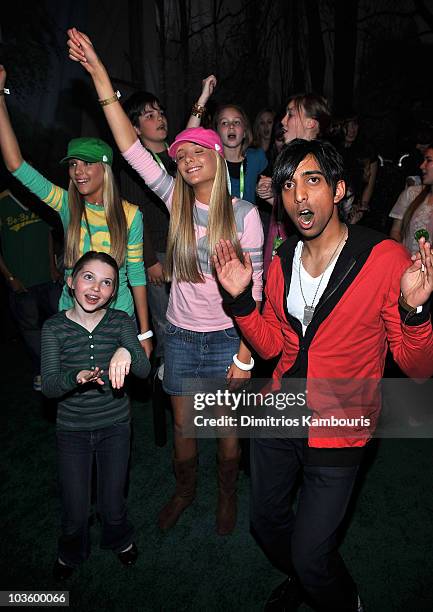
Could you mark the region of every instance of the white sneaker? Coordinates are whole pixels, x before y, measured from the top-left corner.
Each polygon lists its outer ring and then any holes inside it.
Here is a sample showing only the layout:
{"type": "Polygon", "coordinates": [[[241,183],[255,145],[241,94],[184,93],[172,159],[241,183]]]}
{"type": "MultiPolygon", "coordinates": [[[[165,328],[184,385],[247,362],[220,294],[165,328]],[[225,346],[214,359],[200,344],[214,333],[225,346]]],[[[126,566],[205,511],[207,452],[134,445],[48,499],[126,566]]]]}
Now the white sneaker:
{"type": "Polygon", "coordinates": [[[358,596],[358,601],[357,608],[357,612],[364,612],[364,608],[360,599],[359,594],[358,596]]]}

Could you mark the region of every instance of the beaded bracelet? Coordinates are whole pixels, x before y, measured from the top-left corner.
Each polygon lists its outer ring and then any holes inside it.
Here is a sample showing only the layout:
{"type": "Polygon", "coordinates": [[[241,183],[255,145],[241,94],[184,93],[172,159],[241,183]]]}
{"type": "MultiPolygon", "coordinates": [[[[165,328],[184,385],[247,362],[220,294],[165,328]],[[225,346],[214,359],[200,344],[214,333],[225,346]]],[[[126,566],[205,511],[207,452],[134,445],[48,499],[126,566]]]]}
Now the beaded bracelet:
{"type": "Polygon", "coordinates": [[[206,109],[206,107],[201,105],[197,103],[195,103],[192,108],[191,111],[191,115],[193,115],[199,118],[201,118],[204,113],[206,109]]]}

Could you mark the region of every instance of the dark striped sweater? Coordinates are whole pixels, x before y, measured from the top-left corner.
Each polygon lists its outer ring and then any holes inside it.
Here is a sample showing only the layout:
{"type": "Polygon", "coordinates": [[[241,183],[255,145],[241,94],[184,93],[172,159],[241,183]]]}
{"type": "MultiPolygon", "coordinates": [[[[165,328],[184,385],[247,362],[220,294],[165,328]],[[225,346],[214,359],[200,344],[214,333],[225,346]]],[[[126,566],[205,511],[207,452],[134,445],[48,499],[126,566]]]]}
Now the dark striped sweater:
{"type": "Polygon", "coordinates": [[[60,398],[57,414],[57,430],[91,431],[129,420],[129,400],[124,389],[113,390],[108,378],[108,368],[110,360],[117,348],[124,347],[132,354],[131,371],[140,378],[145,378],[150,370],[150,364],[137,338],[133,321],[125,312],[108,308],[103,318],[92,332],[66,317],[65,311],[61,311],[46,321],[42,330],[42,355],[41,359],[42,391],[47,397],[60,398]],[[97,365],[104,370],[103,377],[104,385],[90,384],[78,385],[75,378],[80,370],[91,369],[97,365]]]}

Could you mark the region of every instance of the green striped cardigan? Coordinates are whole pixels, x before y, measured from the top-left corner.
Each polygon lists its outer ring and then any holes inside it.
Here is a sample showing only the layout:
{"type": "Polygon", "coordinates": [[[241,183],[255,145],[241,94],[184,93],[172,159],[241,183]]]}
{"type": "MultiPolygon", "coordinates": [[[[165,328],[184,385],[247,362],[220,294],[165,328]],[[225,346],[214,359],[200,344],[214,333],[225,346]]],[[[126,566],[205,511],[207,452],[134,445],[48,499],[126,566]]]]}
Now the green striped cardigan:
{"type": "Polygon", "coordinates": [[[150,370],[150,364],[137,338],[133,321],[125,312],[113,309],[107,309],[103,318],[94,330],[90,332],[66,316],[66,311],[61,311],[46,321],[42,331],[42,352],[41,361],[42,391],[47,397],[60,398],[57,415],[57,429],[75,431],[91,431],[129,420],[129,400],[124,389],[113,390],[108,379],[108,368],[110,360],[117,348],[124,347],[132,354],[131,371],[139,377],[145,378],[150,370]],[[91,384],[77,385],[76,378],[78,372],[84,369],[91,369],[97,366],[104,370],[103,377],[104,385],[91,384]]]}

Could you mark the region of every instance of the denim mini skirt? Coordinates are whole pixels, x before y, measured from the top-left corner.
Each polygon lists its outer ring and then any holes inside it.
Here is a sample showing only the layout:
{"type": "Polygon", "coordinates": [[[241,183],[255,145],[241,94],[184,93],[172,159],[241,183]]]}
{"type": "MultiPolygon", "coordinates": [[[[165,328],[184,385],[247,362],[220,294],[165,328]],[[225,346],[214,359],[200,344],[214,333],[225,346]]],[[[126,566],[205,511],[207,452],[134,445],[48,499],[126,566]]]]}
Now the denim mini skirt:
{"type": "Polygon", "coordinates": [[[232,327],[224,330],[208,332],[199,332],[183,329],[168,322],[165,329],[165,344],[164,349],[165,353],[163,387],[165,392],[170,395],[191,395],[195,393],[185,381],[190,381],[194,379],[226,379],[227,369],[233,362],[233,355],[239,351],[240,338],[236,328],[232,327]]]}

